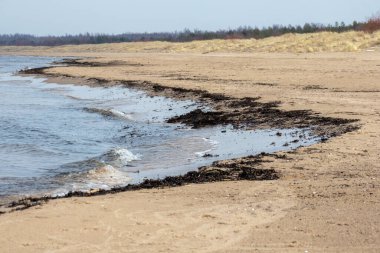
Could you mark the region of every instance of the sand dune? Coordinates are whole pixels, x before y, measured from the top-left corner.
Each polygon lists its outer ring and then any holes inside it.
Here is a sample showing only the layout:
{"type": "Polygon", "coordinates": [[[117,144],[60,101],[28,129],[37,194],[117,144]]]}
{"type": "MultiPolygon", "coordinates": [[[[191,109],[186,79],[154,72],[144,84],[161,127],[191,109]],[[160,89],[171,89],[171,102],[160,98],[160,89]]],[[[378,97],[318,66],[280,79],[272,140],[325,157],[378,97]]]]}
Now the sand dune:
{"type": "Polygon", "coordinates": [[[182,43],[160,42],[143,42],[123,43],[88,45],[70,45],[55,47],[1,47],[0,51],[5,52],[30,52],[57,53],[105,53],[150,52],[173,53],[200,53],[243,52],[249,53],[256,52],[287,52],[294,53],[317,52],[353,52],[363,50],[380,45],[380,31],[372,34],[361,32],[356,32],[352,31],[343,33],[324,32],[307,34],[290,34],[258,40],[254,39],[215,40],[197,41],[182,43]]]}

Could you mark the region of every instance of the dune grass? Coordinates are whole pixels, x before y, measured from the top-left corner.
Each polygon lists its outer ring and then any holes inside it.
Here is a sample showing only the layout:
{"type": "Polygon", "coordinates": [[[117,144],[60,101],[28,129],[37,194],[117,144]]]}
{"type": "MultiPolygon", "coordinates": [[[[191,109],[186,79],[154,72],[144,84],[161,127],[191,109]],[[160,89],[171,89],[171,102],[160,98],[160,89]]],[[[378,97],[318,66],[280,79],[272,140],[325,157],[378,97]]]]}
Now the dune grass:
{"type": "Polygon", "coordinates": [[[166,42],[137,42],[125,43],[103,44],[79,45],[69,45],[53,47],[34,47],[24,46],[16,47],[14,46],[0,47],[0,52],[29,51],[40,51],[55,53],[76,53],[111,53],[144,52],[175,53],[192,53],[233,52],[246,52],[250,53],[259,52],[284,52],[296,53],[319,52],[352,52],[364,50],[371,47],[380,46],[380,31],[371,33],[351,31],[342,33],[327,32],[323,32],[307,34],[287,34],[280,36],[257,40],[252,39],[215,40],[197,41],[180,43],[166,42]]]}

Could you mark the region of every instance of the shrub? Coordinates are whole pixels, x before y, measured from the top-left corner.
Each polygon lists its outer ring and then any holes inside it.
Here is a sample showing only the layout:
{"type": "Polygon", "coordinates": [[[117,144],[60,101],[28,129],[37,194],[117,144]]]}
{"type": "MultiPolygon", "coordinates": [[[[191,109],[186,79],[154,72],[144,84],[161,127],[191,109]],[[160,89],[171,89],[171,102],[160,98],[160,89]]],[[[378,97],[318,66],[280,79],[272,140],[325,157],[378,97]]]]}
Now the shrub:
{"type": "Polygon", "coordinates": [[[377,15],[371,18],[361,26],[361,30],[365,32],[372,33],[376,31],[380,30],[380,14],[377,15]]]}

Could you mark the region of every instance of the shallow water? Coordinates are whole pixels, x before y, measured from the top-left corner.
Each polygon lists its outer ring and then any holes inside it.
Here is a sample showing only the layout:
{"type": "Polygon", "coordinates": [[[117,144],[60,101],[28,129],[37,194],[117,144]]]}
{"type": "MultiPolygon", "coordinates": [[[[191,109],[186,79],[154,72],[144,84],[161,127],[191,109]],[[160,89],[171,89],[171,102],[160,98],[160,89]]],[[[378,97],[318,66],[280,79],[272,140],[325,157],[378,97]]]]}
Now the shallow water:
{"type": "Polygon", "coordinates": [[[271,152],[295,148],[301,145],[305,146],[316,142],[318,138],[303,138],[297,143],[291,143],[299,134],[310,136],[308,129],[293,129],[249,131],[237,130],[228,125],[194,130],[182,125],[164,123],[166,119],[199,108],[206,110],[210,109],[193,101],[178,101],[162,97],[150,97],[141,91],[121,87],[103,88],[45,83],[43,78],[24,77],[13,75],[16,71],[26,67],[46,66],[57,58],[29,57],[10,57],[0,56],[0,198],[7,199],[11,196],[48,195],[60,195],[72,190],[88,190],[94,188],[109,188],[114,186],[140,182],[145,178],[160,178],[170,175],[178,175],[218,160],[233,158],[265,152],[271,152]],[[213,156],[204,157],[205,153],[213,156]],[[281,132],[281,137],[275,134],[281,132]]]}

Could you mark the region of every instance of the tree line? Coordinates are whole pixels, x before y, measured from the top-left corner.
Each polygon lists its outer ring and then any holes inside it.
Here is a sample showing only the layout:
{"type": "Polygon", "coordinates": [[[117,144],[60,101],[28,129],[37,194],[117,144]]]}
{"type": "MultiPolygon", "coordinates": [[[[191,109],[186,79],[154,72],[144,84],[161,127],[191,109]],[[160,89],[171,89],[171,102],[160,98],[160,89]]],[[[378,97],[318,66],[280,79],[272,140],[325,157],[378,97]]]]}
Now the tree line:
{"type": "Polygon", "coordinates": [[[360,31],[373,32],[380,29],[380,18],[372,18],[364,22],[359,22],[355,21],[350,24],[341,23],[337,22],[333,25],[327,25],[312,23],[306,23],[302,26],[300,25],[295,26],[291,25],[286,26],[276,25],[261,28],[245,26],[234,29],[221,30],[215,31],[191,30],[187,29],[177,32],[145,33],[125,33],[116,35],[100,34],[90,34],[90,33],[74,35],[52,36],[37,36],[26,34],[8,34],[0,35],[0,45],[5,46],[51,46],[68,45],[112,43],[129,42],[152,41],[186,42],[198,40],[223,39],[251,39],[249,38],[261,39],[273,36],[278,36],[289,33],[296,33],[300,34],[311,33],[326,31],[337,32],[339,33],[353,30],[360,31]]]}

